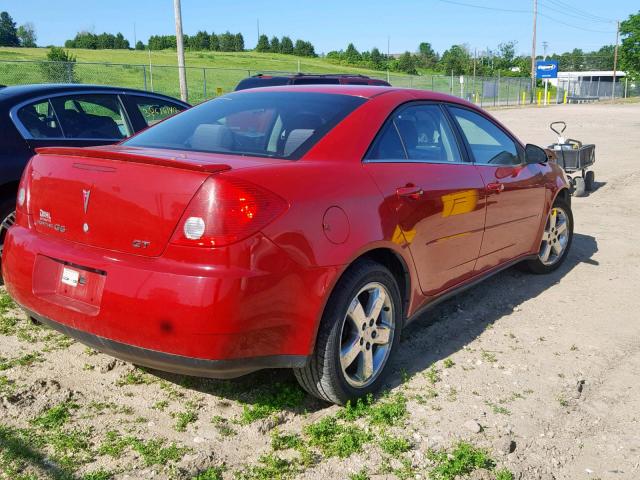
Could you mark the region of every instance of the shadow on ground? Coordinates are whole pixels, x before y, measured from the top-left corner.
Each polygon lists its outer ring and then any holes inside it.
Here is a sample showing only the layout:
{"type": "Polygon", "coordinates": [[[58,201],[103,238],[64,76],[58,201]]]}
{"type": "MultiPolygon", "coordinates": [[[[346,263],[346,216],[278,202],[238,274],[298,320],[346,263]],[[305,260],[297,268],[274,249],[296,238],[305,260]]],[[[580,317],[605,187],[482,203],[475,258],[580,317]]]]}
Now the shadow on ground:
{"type": "MultiPolygon", "coordinates": [[[[534,275],[512,268],[504,271],[482,283],[440,304],[419,317],[404,330],[402,342],[390,367],[391,373],[386,388],[393,388],[402,382],[401,371],[411,375],[428,369],[432,364],[449,356],[471,342],[489,326],[499,319],[513,312],[513,308],[551,288],[580,263],[599,264],[591,258],[598,251],[595,237],[575,233],[571,250],[564,263],[559,269],[549,275],[534,275]]],[[[237,379],[221,380],[183,376],[154,371],[152,373],[166,380],[193,390],[249,404],[260,404],[279,390],[297,388],[292,373],[287,370],[264,370],[237,379]]],[[[326,408],[327,404],[307,395],[303,402],[294,408],[286,409],[297,412],[312,412],[326,408]]]]}

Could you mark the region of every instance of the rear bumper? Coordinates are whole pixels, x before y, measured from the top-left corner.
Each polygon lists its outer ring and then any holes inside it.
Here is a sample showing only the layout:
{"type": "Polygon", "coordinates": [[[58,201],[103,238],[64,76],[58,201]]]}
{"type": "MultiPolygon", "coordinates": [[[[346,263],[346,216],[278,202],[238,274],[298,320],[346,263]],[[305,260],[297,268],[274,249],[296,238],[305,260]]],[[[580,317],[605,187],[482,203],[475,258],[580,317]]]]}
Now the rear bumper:
{"type": "Polygon", "coordinates": [[[308,357],[301,355],[277,355],[229,360],[212,360],[192,358],[143,348],[118,342],[66,326],[30,311],[25,310],[30,317],[84,344],[109,355],[137,365],[179,374],[203,377],[218,378],[233,378],[266,368],[300,368],[305,366],[308,357]]]}
{"type": "Polygon", "coordinates": [[[303,268],[266,237],[259,235],[233,245],[218,249],[200,249],[188,247],[172,247],[159,257],[144,257],[110,251],[46,236],[20,225],[15,225],[7,232],[2,259],[3,276],[8,293],[35,318],[97,349],[128,361],[158,369],[200,376],[231,377],[263,368],[301,366],[313,349],[317,327],[329,289],[338,273],[338,267],[303,268]],[[88,275],[104,275],[102,283],[88,306],[53,291],[60,278],[55,264],[87,269],[88,275]]]}

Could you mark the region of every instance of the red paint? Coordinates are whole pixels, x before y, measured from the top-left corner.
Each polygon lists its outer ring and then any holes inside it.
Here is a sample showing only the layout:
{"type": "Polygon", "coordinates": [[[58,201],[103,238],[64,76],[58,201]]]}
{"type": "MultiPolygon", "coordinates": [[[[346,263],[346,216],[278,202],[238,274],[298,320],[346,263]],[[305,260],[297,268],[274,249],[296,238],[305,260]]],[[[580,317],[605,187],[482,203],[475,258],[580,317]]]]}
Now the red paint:
{"type": "Polygon", "coordinates": [[[353,261],[370,250],[382,248],[393,252],[407,266],[409,278],[409,316],[439,295],[500,264],[537,251],[545,217],[559,190],[567,187],[561,171],[555,164],[511,166],[433,163],[363,163],[364,155],[384,121],[397,106],[416,100],[456,103],[480,111],[463,100],[431,92],[380,87],[309,86],[277,87],[282,91],[340,92],[369,98],[297,161],[136,148],[116,147],[40,151],[29,164],[21,185],[29,190],[25,206],[18,208],[17,224],[8,231],[2,260],[6,289],[23,307],[68,326],[131,345],[202,359],[227,359],[280,354],[306,355],[312,352],[320,317],[334,284],[353,261]],[[201,197],[209,195],[213,185],[226,191],[227,208],[216,212],[223,220],[219,230],[207,232],[209,242],[189,242],[182,231],[187,217],[213,215],[201,197]],[[62,261],[86,275],[83,287],[74,291],[59,284],[62,261]],[[91,190],[87,211],[83,210],[83,190],[91,190]],[[238,226],[232,236],[224,236],[231,224],[238,226]],[[135,241],[150,242],[146,248],[135,241]]]}

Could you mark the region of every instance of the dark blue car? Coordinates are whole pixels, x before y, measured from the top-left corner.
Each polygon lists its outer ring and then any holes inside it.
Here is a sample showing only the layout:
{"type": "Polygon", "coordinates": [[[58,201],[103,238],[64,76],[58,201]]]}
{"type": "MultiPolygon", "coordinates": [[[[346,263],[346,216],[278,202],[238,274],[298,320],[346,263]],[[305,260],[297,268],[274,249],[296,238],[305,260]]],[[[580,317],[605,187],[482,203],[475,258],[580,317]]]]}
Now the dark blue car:
{"type": "Polygon", "coordinates": [[[165,118],[188,108],[188,104],[167,96],[136,90],[102,86],[68,84],[43,84],[0,87],[0,256],[2,251],[6,229],[13,224],[17,187],[24,167],[34,153],[34,149],[43,146],[90,146],[116,143],[165,118]]]}

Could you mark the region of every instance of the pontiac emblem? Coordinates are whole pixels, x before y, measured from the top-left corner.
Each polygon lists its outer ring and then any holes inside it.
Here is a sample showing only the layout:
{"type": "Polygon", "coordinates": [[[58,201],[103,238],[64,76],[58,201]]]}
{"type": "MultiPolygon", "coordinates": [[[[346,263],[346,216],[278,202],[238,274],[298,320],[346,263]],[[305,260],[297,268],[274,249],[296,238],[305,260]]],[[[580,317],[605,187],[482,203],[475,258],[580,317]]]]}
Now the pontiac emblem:
{"type": "Polygon", "coordinates": [[[84,190],[84,188],[82,191],[83,195],[83,207],[85,215],[87,213],[90,196],[91,191],[89,190],[84,190]]]}

